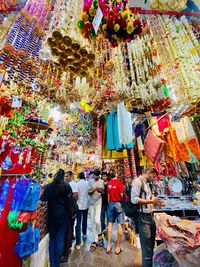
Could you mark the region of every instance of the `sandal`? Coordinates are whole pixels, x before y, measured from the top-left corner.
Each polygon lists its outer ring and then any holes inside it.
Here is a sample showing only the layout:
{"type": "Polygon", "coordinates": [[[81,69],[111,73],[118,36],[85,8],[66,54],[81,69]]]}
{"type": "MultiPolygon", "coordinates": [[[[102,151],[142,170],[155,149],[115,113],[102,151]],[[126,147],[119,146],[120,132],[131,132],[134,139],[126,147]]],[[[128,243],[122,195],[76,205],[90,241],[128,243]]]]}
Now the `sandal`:
{"type": "Polygon", "coordinates": [[[98,246],[97,242],[93,242],[90,247],[90,252],[94,252],[98,246]]]}
{"type": "Polygon", "coordinates": [[[123,248],[122,250],[121,246],[118,252],[115,250],[115,254],[118,255],[122,252],[123,252],[123,248]]]}
{"type": "Polygon", "coordinates": [[[101,234],[100,236],[99,234],[98,239],[98,243],[99,247],[103,247],[104,245],[104,240],[101,234]]]}
{"type": "Polygon", "coordinates": [[[112,248],[108,249],[107,247],[106,251],[106,254],[110,254],[112,250],[112,248]]]}

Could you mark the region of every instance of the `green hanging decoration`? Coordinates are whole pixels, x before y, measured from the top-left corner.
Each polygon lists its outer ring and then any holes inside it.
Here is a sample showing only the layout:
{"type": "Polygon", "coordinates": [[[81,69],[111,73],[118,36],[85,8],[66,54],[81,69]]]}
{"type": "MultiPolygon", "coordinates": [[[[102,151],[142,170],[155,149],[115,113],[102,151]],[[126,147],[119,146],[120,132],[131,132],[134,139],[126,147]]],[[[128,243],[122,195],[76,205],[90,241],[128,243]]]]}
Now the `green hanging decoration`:
{"type": "Polygon", "coordinates": [[[10,211],[8,215],[7,221],[8,219],[8,225],[10,229],[18,229],[16,230],[20,229],[18,230],[22,229],[23,225],[24,225],[23,222],[21,222],[17,221],[17,218],[20,212],[18,211],[10,211]]]}
{"type": "Polygon", "coordinates": [[[165,96],[168,97],[169,95],[169,89],[165,86],[167,85],[163,85],[162,88],[165,96]]]}

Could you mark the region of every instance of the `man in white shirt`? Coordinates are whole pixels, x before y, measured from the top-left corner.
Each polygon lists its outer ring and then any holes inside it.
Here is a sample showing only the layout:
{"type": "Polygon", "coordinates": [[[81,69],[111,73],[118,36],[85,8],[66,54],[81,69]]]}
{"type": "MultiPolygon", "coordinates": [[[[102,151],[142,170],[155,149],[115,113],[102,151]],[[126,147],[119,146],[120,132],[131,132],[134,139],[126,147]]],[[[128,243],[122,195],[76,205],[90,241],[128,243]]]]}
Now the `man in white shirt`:
{"type": "Polygon", "coordinates": [[[89,183],[90,206],[90,211],[93,234],[93,238],[95,238],[95,241],[91,244],[90,251],[92,252],[96,249],[98,245],[102,245],[103,244],[103,240],[101,232],[101,215],[102,197],[102,193],[104,193],[104,183],[102,179],[100,179],[100,171],[98,170],[94,170],[93,175],[93,179],[90,180],[89,183]]]}
{"type": "Polygon", "coordinates": [[[156,231],[156,227],[152,212],[155,205],[163,206],[165,205],[163,201],[156,198],[152,195],[150,187],[148,182],[153,182],[156,178],[158,174],[156,170],[150,167],[145,172],[141,177],[133,179],[131,194],[131,203],[139,205],[139,212],[137,218],[135,218],[137,229],[139,233],[141,245],[142,253],[142,267],[152,267],[153,252],[154,250],[156,231]]]}
{"type": "Polygon", "coordinates": [[[80,249],[81,241],[81,230],[82,232],[82,239],[84,243],[86,241],[87,229],[87,219],[88,215],[89,199],[88,191],[89,189],[89,185],[87,181],[85,180],[85,176],[83,172],[80,172],[78,178],[79,176],[79,181],[77,182],[78,196],[77,204],[78,204],[77,220],[76,229],[76,243],[75,247],[76,249],[80,249]]]}
{"type": "MultiPolygon", "coordinates": [[[[63,256],[62,262],[66,262],[68,259],[69,254],[71,250],[72,244],[74,233],[74,228],[75,218],[72,218],[71,221],[71,226],[69,231],[66,236],[65,241],[64,251],[63,256]]],[[[76,201],[78,198],[78,191],[77,184],[74,180],[73,172],[71,171],[67,171],[65,175],[66,180],[69,184],[72,190],[74,199],[76,201]]]]}

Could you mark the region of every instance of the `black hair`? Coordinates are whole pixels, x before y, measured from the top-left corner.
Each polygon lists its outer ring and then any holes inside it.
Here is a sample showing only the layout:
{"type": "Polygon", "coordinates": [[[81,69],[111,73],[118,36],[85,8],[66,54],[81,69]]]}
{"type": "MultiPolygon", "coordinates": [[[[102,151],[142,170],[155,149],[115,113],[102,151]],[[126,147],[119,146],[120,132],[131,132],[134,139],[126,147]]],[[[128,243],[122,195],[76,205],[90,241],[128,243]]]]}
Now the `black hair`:
{"type": "Polygon", "coordinates": [[[71,171],[67,171],[66,174],[69,174],[71,177],[73,174],[73,172],[71,171]]]}
{"type": "Polygon", "coordinates": [[[80,172],[78,176],[80,180],[81,179],[85,179],[85,175],[84,172],[80,172]]]}
{"type": "Polygon", "coordinates": [[[102,172],[102,177],[104,175],[108,176],[108,173],[106,172],[102,172]]]}
{"type": "Polygon", "coordinates": [[[63,169],[59,169],[55,175],[54,177],[55,189],[55,193],[57,197],[62,197],[65,193],[65,183],[64,179],[65,175],[65,171],[63,169]]]}
{"type": "Polygon", "coordinates": [[[96,169],[96,170],[93,171],[93,175],[99,176],[100,175],[100,171],[96,169]]]}
{"type": "Polygon", "coordinates": [[[49,173],[49,177],[53,177],[53,174],[51,173],[49,173]]]}
{"type": "Polygon", "coordinates": [[[113,172],[113,171],[109,173],[109,177],[112,179],[116,177],[115,172],[113,172]]]}

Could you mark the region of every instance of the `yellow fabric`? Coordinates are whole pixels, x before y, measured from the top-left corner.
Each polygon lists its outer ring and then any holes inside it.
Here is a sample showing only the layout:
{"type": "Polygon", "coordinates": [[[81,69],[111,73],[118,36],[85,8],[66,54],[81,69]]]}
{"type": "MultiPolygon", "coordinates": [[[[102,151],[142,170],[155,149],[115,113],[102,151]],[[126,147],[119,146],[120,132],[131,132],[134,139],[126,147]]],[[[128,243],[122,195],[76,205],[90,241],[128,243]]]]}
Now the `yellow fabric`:
{"type": "Polygon", "coordinates": [[[119,152],[114,150],[112,151],[106,149],[106,121],[104,124],[103,138],[103,142],[102,147],[103,145],[102,152],[102,158],[105,159],[117,159],[126,158],[128,157],[127,150],[128,149],[124,149],[123,152],[119,152]]]}
{"type": "Polygon", "coordinates": [[[148,166],[152,166],[153,164],[150,159],[146,156],[144,152],[139,152],[139,163],[141,167],[148,166]]]}

